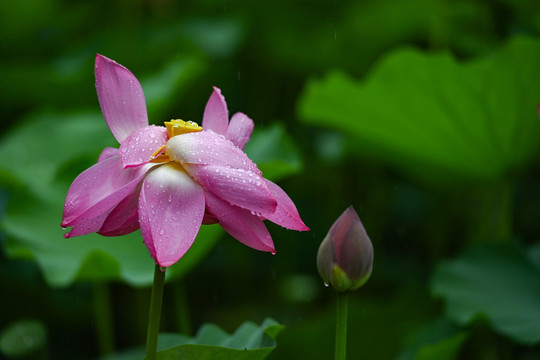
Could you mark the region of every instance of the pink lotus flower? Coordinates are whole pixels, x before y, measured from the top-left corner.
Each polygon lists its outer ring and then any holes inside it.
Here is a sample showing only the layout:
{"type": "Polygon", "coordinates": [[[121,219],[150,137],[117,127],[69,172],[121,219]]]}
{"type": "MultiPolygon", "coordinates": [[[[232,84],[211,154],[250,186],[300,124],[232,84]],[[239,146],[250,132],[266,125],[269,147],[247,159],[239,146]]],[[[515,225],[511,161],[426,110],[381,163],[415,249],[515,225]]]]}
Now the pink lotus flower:
{"type": "Polygon", "coordinates": [[[162,266],[169,266],[177,262],[193,244],[202,223],[209,224],[218,222],[229,234],[244,244],[258,250],[275,253],[273,241],[263,222],[264,218],[286,228],[301,231],[309,230],[302,221],[293,202],[279,186],[263,178],[261,172],[243,151],[254,127],[253,121],[243,113],[236,113],[229,121],[226,103],[219,89],[215,88],[206,106],[201,127],[192,121],[173,120],[165,123],[166,127],[148,125],[145,100],[141,85],[132,73],[120,64],[98,54],[95,63],[96,88],[102,112],[109,128],[120,144],[119,149],[111,148],[104,149],[95,165],[86,170],[75,179],[68,192],[64,208],[62,226],[72,228],[65,238],[97,232],[106,236],[117,236],[133,232],[140,227],[144,241],[156,263],[162,266]]]}

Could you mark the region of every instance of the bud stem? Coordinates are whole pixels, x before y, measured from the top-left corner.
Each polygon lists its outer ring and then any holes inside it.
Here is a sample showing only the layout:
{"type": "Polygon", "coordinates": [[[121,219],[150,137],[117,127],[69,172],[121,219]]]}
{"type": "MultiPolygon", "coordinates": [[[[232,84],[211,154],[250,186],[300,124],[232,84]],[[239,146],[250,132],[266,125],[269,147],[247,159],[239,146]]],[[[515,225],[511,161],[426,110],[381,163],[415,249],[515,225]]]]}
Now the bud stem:
{"type": "Polygon", "coordinates": [[[348,301],[349,291],[345,291],[343,292],[337,292],[337,301],[336,324],[336,329],[335,352],[335,360],[346,360],[347,329],[348,307],[348,301]]]}
{"type": "Polygon", "coordinates": [[[151,297],[148,326],[146,350],[146,356],[145,360],[155,360],[156,358],[158,339],[160,319],[164,285],[165,273],[165,269],[162,270],[160,266],[156,263],[155,269],[151,297]]]}

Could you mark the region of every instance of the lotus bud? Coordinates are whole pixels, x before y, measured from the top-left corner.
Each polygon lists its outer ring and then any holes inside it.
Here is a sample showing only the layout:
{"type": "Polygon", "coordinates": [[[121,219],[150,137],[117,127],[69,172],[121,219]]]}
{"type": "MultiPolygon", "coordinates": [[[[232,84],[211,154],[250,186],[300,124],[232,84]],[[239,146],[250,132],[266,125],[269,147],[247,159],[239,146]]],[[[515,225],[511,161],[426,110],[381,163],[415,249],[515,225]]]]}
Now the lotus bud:
{"type": "Polygon", "coordinates": [[[344,212],[334,223],[319,247],[317,258],[317,265],[319,273],[326,284],[331,286],[338,291],[354,290],[359,288],[366,283],[370,276],[372,271],[373,259],[373,246],[354,208],[350,206],[344,212]]]}

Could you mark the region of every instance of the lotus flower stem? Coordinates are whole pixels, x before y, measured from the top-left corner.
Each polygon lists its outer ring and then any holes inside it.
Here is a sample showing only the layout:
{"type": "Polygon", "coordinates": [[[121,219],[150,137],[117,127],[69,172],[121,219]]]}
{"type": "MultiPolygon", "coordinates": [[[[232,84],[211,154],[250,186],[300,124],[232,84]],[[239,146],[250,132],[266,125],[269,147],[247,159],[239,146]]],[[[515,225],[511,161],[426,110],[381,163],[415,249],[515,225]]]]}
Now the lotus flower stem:
{"type": "Polygon", "coordinates": [[[146,360],[155,360],[156,358],[158,339],[163,294],[165,275],[165,268],[162,269],[157,263],[155,267],[150,306],[147,337],[146,354],[146,360]]]}
{"type": "Polygon", "coordinates": [[[335,360],[346,360],[347,330],[348,304],[349,291],[345,291],[343,292],[337,292],[337,301],[336,324],[336,329],[335,352],[335,360]]]}

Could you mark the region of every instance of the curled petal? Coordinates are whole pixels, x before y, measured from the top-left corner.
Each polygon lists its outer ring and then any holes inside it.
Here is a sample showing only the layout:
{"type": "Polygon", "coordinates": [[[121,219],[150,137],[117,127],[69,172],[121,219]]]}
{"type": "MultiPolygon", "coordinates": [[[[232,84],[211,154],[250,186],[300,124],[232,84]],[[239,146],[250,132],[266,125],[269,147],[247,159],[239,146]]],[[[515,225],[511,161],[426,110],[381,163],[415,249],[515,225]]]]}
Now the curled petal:
{"type": "Polygon", "coordinates": [[[123,166],[124,168],[136,166],[147,163],[152,159],[152,155],[161,147],[167,143],[168,137],[167,129],[165,127],[152,125],[137,130],[131,133],[121,144],[119,149],[123,166]]]}
{"type": "Polygon", "coordinates": [[[167,153],[171,159],[183,164],[214,165],[227,166],[232,168],[243,169],[260,175],[261,173],[257,167],[241,149],[236,146],[230,141],[212,131],[203,131],[179,135],[171,138],[167,144],[167,153]]]}
{"type": "Polygon", "coordinates": [[[228,111],[226,103],[220,89],[214,86],[214,90],[209,99],[206,105],[203,116],[203,121],[202,126],[204,130],[211,130],[219,134],[224,135],[226,134],[229,120],[228,115],[228,111]]]}
{"type": "Polygon", "coordinates": [[[100,162],[111,157],[119,154],[119,150],[117,148],[107,147],[101,152],[100,156],[99,154],[98,162],[100,162]]]}
{"type": "Polygon", "coordinates": [[[140,191],[141,183],[140,183],[136,190],[119,203],[111,212],[107,217],[98,233],[104,236],[119,236],[127,234],[139,229],[138,212],[138,200],[140,191]]]}
{"type": "Polygon", "coordinates": [[[171,162],[163,165],[150,172],[145,179],[140,193],[138,210],[141,230],[144,241],[151,255],[160,266],[169,266],[175,263],[184,255],[194,242],[200,228],[205,212],[204,196],[203,189],[177,164],[171,162]]]}
{"type": "Polygon", "coordinates": [[[208,191],[224,200],[232,204],[251,211],[255,214],[268,217],[275,212],[277,205],[277,201],[269,190],[263,178],[255,173],[241,169],[212,165],[185,165],[185,170],[208,191]]]}
{"type": "Polygon", "coordinates": [[[265,179],[266,185],[277,201],[276,211],[267,217],[267,219],[281,226],[292,230],[303,231],[308,231],[309,229],[302,221],[294,203],[289,197],[279,186],[272,182],[265,179]]]}
{"type": "Polygon", "coordinates": [[[234,115],[231,119],[230,123],[225,136],[229,140],[238,147],[243,150],[246,144],[250,139],[251,134],[254,128],[253,120],[246,115],[239,112],[234,115]]]}
{"type": "Polygon", "coordinates": [[[74,226],[72,230],[65,236],[68,237],[86,234],[98,231],[102,226],[107,217],[120,202],[133,193],[151,165],[144,166],[134,169],[123,169],[118,154],[99,162],[83,172],[75,179],[70,188],[67,195],[64,209],[62,227],[74,226]]]}
{"type": "Polygon", "coordinates": [[[96,57],[95,66],[96,89],[102,112],[111,132],[120,143],[134,131],[144,127],[148,125],[146,105],[143,90],[137,78],[126,68],[112,60],[98,54],[96,57]]]}
{"type": "Polygon", "coordinates": [[[274,245],[271,237],[266,227],[261,219],[257,216],[252,214],[247,210],[231,205],[225,201],[210,193],[206,192],[205,195],[207,209],[214,217],[218,219],[219,223],[227,233],[242,243],[257,250],[275,253],[274,245]]]}

